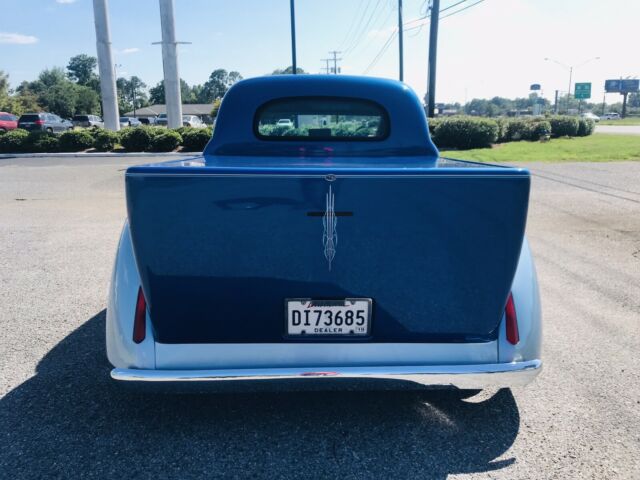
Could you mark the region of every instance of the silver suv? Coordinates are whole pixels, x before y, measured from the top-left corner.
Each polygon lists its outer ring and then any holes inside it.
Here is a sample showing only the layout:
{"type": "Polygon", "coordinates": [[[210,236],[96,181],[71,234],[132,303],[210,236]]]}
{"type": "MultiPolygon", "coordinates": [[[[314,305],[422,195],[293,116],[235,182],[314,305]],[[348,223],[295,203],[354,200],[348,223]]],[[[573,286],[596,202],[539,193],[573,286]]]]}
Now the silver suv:
{"type": "Polygon", "coordinates": [[[104,124],[102,118],[98,116],[94,115],[76,115],[72,118],[72,122],[75,127],[80,127],[89,128],[93,127],[98,128],[104,128],[104,124]]]}

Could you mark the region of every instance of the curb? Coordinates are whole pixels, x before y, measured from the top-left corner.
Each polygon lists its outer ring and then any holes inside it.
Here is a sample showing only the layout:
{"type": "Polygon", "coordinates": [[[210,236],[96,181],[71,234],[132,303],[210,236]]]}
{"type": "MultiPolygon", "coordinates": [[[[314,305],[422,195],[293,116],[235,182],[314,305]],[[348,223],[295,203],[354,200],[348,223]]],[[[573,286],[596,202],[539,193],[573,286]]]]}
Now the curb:
{"type": "Polygon", "coordinates": [[[193,152],[188,153],[174,152],[162,152],[158,153],[152,152],[123,152],[121,153],[105,152],[85,153],[79,152],[74,153],[30,153],[0,154],[0,159],[5,158],[38,158],[45,157],[49,158],[54,157],[66,158],[75,157],[83,158],[92,157],[190,157],[201,156],[203,153],[193,152]]]}

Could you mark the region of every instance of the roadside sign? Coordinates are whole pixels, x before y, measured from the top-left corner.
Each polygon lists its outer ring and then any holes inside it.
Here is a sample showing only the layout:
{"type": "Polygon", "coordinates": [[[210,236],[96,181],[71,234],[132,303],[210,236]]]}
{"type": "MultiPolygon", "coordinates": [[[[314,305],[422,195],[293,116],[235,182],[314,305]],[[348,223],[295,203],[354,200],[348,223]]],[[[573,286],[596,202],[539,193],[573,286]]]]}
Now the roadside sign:
{"type": "Polygon", "coordinates": [[[576,83],[575,86],[575,95],[574,95],[576,99],[587,99],[591,98],[591,83],[576,83]]]}
{"type": "Polygon", "coordinates": [[[605,91],[608,93],[624,93],[637,92],[640,88],[640,80],[636,79],[611,79],[605,81],[605,91]]]}
{"type": "Polygon", "coordinates": [[[627,93],[637,92],[640,88],[640,80],[636,79],[624,79],[622,80],[621,81],[621,92],[629,92],[627,93]]]}
{"type": "Polygon", "coordinates": [[[530,89],[530,90],[535,91],[541,90],[541,85],[539,84],[531,84],[530,89]]]}

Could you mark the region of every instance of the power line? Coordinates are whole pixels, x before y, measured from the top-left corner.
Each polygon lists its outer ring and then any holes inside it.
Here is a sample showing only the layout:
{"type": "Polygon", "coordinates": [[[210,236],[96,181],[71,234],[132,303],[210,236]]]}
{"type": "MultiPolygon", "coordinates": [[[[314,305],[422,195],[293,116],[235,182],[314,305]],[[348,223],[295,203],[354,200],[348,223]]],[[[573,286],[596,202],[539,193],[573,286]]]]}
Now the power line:
{"type": "Polygon", "coordinates": [[[371,0],[366,0],[366,4],[363,11],[360,17],[357,25],[353,31],[353,35],[348,38],[350,39],[346,39],[343,43],[347,45],[346,51],[350,45],[352,45],[354,41],[358,38],[358,33],[364,21],[367,16],[369,9],[371,6],[371,0]]]}
{"type": "MultiPolygon", "coordinates": [[[[479,0],[472,4],[457,10],[447,15],[440,17],[440,20],[454,15],[481,3],[486,0],[479,0]]],[[[444,12],[464,3],[470,0],[461,0],[445,8],[440,10],[440,13],[444,12]]],[[[405,25],[428,19],[430,17],[430,13],[425,16],[420,18],[414,19],[405,23],[405,25]]],[[[406,32],[417,29],[421,29],[428,23],[426,22],[421,23],[421,24],[405,29],[405,33],[406,32]]]]}
{"type": "Polygon", "coordinates": [[[484,2],[486,0],[479,0],[472,4],[457,10],[456,11],[442,17],[440,17],[441,20],[448,17],[452,16],[461,12],[477,5],[484,2]]]}
{"type": "MultiPolygon", "coordinates": [[[[394,11],[394,9],[389,9],[387,15],[382,22],[375,24],[381,27],[382,26],[387,24],[392,15],[394,11]]],[[[347,56],[346,53],[350,55],[359,50],[361,44],[359,40],[351,49],[347,52],[345,52],[345,56],[347,56]]],[[[384,12],[383,8],[380,12],[384,12]]]]}
{"type": "Polygon", "coordinates": [[[376,13],[380,14],[380,11],[378,10],[381,0],[377,0],[377,1],[367,21],[364,25],[360,32],[356,35],[355,40],[350,46],[345,49],[345,54],[352,50],[356,47],[361,40],[364,34],[366,34],[368,28],[376,13]]]}
{"type": "Polygon", "coordinates": [[[397,33],[397,29],[395,29],[388,38],[387,40],[378,53],[374,58],[370,64],[364,70],[363,74],[367,74],[377,63],[384,54],[391,44],[397,33]]]}
{"type": "Polygon", "coordinates": [[[365,1],[366,0],[361,0],[356,9],[356,15],[353,19],[346,34],[342,41],[339,45],[339,48],[342,48],[345,44],[347,40],[352,32],[358,18],[357,12],[358,14],[358,12],[361,8],[365,1]]]}

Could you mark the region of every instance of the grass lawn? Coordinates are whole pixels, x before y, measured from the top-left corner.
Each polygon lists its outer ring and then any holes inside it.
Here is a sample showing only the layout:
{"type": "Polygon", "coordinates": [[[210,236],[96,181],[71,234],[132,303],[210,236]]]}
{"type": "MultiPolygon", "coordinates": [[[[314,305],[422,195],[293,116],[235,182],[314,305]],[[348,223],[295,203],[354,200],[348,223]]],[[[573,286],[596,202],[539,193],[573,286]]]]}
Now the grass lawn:
{"type": "Polygon", "coordinates": [[[513,142],[497,145],[492,148],[452,151],[444,150],[440,152],[441,156],[445,157],[484,162],[546,161],[550,162],[567,161],[607,161],[640,160],[640,135],[593,134],[587,137],[553,139],[547,142],[533,142],[525,141],[513,142]]]}
{"type": "Polygon", "coordinates": [[[615,120],[606,120],[602,119],[596,124],[601,125],[640,125],[640,117],[627,117],[627,118],[615,120]]]}

